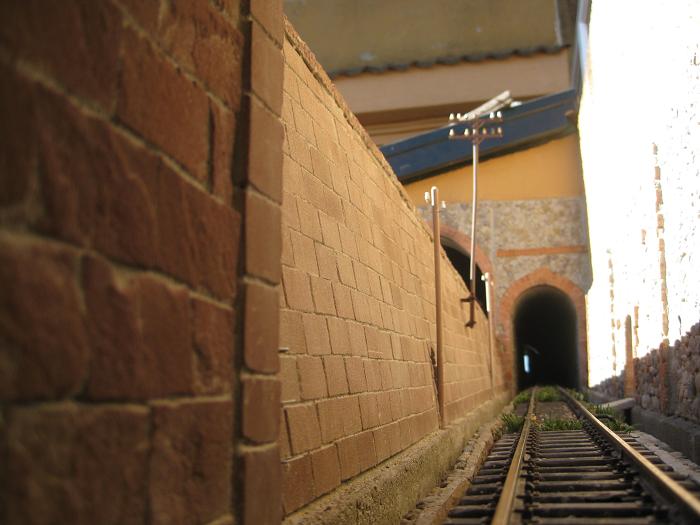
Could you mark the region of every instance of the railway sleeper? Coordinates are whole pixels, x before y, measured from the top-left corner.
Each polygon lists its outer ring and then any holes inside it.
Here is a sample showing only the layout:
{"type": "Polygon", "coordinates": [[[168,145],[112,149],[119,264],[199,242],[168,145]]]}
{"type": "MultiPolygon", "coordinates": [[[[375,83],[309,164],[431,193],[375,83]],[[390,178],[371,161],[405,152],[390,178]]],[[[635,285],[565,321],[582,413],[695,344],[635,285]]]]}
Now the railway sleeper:
{"type": "Polygon", "coordinates": [[[484,475],[478,474],[471,482],[472,485],[487,484],[502,482],[505,478],[505,474],[501,473],[502,474],[488,475],[484,475]]]}
{"type": "Polygon", "coordinates": [[[638,501],[642,496],[639,490],[630,489],[626,490],[585,491],[573,493],[569,492],[534,492],[528,496],[541,503],[559,503],[596,502],[605,502],[638,501]]]}
{"type": "Polygon", "coordinates": [[[492,515],[494,510],[494,505],[459,505],[454,507],[449,511],[448,516],[453,517],[487,517],[492,515]]]}
{"type": "Polygon", "coordinates": [[[499,483],[495,483],[475,485],[471,485],[467,491],[467,495],[475,495],[492,494],[500,492],[503,483],[499,483]]]}
{"type": "Polygon", "coordinates": [[[529,512],[534,515],[551,517],[560,516],[578,516],[601,517],[626,516],[644,516],[656,514],[659,509],[657,505],[646,502],[634,501],[632,502],[608,502],[574,503],[570,502],[562,503],[542,503],[536,502],[531,504],[528,508],[529,512]]]}
{"type": "Polygon", "coordinates": [[[542,459],[535,457],[530,460],[536,465],[541,466],[602,466],[614,464],[616,460],[608,457],[582,458],[564,458],[542,459]]]}
{"type": "Polygon", "coordinates": [[[601,472],[557,473],[533,473],[527,476],[529,480],[535,480],[540,482],[555,481],[571,481],[594,480],[615,480],[620,479],[620,474],[613,471],[599,471],[601,472]]]}
{"type": "MultiPolygon", "coordinates": [[[[603,469],[599,466],[568,466],[563,468],[556,466],[538,466],[536,469],[537,472],[598,472],[603,469]]],[[[611,469],[619,472],[623,472],[625,467],[614,467],[611,469]]]]}
{"type": "Polygon", "coordinates": [[[542,452],[537,454],[537,459],[555,459],[559,458],[570,459],[598,458],[601,456],[601,451],[581,452],[575,449],[574,449],[567,452],[556,453],[542,452]]]}
{"type": "MultiPolygon", "coordinates": [[[[584,421],[581,430],[543,431],[528,422],[525,423],[530,432],[525,438],[525,449],[518,449],[521,437],[517,434],[508,434],[497,441],[467,491],[449,512],[445,525],[484,525],[504,516],[501,493],[505,488],[511,498],[509,523],[527,525],[548,524],[569,525],[637,525],[668,524],[672,518],[666,503],[658,503],[642,486],[646,486],[628,460],[622,460],[623,454],[602,435],[594,422],[584,421]],[[517,449],[523,452],[516,484],[508,475],[512,457],[517,449]]],[[[700,487],[685,476],[676,473],[656,455],[628,434],[618,433],[620,438],[686,489],[700,492],[700,487]]],[[[530,412],[535,405],[531,400],[530,412]]]]}
{"type": "Polygon", "coordinates": [[[551,446],[542,446],[541,443],[536,443],[527,448],[540,453],[551,453],[570,452],[573,450],[584,452],[590,451],[600,453],[604,449],[592,443],[581,445],[558,444],[551,446]]]}
{"type": "Polygon", "coordinates": [[[567,481],[544,481],[531,484],[531,490],[536,490],[542,492],[566,492],[589,491],[624,490],[633,489],[639,486],[637,483],[620,478],[608,480],[589,480],[567,481]]]}
{"type": "Polygon", "coordinates": [[[554,518],[538,517],[528,522],[533,525],[656,525],[667,522],[660,521],[654,516],[639,516],[629,517],[617,516],[613,518],[604,518],[585,516],[587,517],[570,516],[565,517],[558,517],[554,518]]]}
{"type": "Polygon", "coordinates": [[[444,520],[444,525],[487,525],[491,523],[490,517],[486,517],[482,518],[448,518],[445,522],[444,520]]]}
{"type": "Polygon", "coordinates": [[[491,493],[493,494],[471,495],[465,495],[460,498],[458,505],[464,506],[469,505],[484,505],[494,503],[498,500],[498,493],[491,493]]]}

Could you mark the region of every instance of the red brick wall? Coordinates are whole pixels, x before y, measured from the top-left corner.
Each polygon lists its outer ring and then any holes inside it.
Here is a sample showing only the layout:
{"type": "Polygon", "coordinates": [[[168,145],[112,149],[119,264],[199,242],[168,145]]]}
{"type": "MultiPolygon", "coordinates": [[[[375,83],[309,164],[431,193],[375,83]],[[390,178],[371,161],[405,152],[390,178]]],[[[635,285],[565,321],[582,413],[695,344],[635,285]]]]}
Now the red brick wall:
{"type": "MultiPolygon", "coordinates": [[[[338,95],[308,49],[288,25],[284,51],[285,65],[282,119],[286,128],[283,172],[282,277],[284,293],[280,298],[280,332],[282,403],[280,444],[283,460],[285,513],[290,513],[403,450],[438,429],[435,389],[430,353],[435,346],[433,249],[431,235],[379,152],[338,95]]],[[[493,395],[488,366],[489,324],[479,310],[476,329],[466,329],[468,310],[459,300],[467,295],[463,283],[443,254],[447,422],[460,418],[493,395]]]]}
{"type": "Polygon", "coordinates": [[[0,347],[0,523],[234,523],[272,523],[280,521],[280,472],[277,442],[279,394],[277,347],[281,165],[282,14],[280,1],[202,0],[67,0],[63,3],[28,0],[0,5],[0,347]]]}

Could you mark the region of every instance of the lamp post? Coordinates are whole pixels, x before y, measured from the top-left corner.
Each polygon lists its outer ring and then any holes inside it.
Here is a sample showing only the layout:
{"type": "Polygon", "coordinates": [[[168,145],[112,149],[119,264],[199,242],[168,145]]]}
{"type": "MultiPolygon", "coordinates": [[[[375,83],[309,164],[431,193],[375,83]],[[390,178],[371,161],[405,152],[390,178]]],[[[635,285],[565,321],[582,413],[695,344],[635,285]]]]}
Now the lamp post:
{"type": "Polygon", "coordinates": [[[487,116],[473,116],[474,112],[463,115],[459,113],[450,115],[449,140],[469,140],[472,144],[473,163],[472,178],[472,212],[471,235],[470,272],[470,296],[462,301],[470,303],[470,318],[466,326],[472,327],[476,324],[475,317],[476,287],[476,266],[475,262],[477,209],[477,181],[480,143],[488,139],[504,137],[502,127],[489,127],[503,122],[501,111],[492,112],[487,116]],[[457,134],[453,127],[459,123],[466,123],[463,133],[457,134]]]}

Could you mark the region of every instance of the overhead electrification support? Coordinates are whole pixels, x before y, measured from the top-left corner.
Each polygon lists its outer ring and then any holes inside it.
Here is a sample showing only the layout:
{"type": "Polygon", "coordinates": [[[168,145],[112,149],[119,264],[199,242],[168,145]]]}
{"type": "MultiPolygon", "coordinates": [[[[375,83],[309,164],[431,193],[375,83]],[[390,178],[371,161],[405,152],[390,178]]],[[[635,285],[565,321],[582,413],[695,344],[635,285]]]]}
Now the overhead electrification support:
{"type": "Polygon", "coordinates": [[[503,122],[502,115],[498,109],[504,107],[512,101],[509,91],[505,91],[485,104],[466,114],[450,114],[449,138],[453,140],[467,140],[472,142],[472,212],[470,262],[470,277],[469,296],[462,301],[470,303],[470,318],[466,325],[472,327],[476,324],[475,315],[476,289],[476,234],[477,212],[477,189],[479,153],[480,143],[488,139],[504,137],[502,127],[488,127],[503,122]],[[455,133],[455,126],[466,123],[463,133],[455,133]]]}

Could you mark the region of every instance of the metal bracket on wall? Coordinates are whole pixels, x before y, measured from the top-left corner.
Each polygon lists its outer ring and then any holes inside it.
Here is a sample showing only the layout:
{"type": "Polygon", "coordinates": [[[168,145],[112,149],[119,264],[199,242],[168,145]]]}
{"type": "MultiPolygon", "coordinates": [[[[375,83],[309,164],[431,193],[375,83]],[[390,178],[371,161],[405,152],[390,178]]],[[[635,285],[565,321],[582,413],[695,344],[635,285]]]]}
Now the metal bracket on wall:
{"type": "MultiPolygon", "coordinates": [[[[471,309],[470,312],[470,320],[465,323],[465,326],[470,328],[474,326],[475,326],[476,322],[474,317],[471,313],[471,309]]],[[[470,305],[475,302],[474,301],[474,296],[470,296],[465,298],[460,299],[461,304],[462,303],[470,303],[470,305]]]]}

